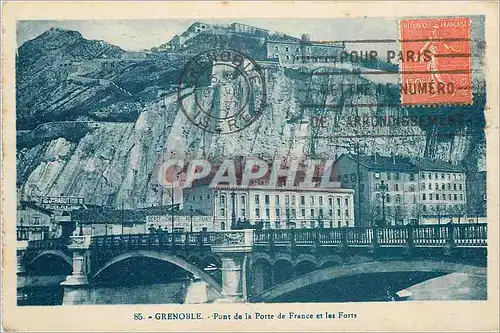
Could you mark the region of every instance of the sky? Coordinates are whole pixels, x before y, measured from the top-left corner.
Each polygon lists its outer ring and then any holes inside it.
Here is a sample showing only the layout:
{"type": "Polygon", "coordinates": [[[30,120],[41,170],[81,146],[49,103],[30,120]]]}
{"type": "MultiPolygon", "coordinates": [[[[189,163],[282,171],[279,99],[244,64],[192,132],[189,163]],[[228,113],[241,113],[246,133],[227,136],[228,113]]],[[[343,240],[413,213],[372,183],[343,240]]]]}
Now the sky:
{"type": "MultiPolygon", "coordinates": [[[[62,28],[79,31],[85,38],[103,40],[127,50],[142,50],[157,46],[170,40],[174,35],[182,33],[196,20],[193,19],[184,19],[180,20],[119,20],[85,21],[81,20],[61,21],[19,21],[17,29],[17,42],[19,47],[25,42],[36,37],[52,27],[62,28]]],[[[201,20],[206,23],[228,24],[236,21],[242,23],[299,37],[305,32],[310,33],[313,40],[343,40],[376,39],[396,39],[398,35],[397,21],[393,19],[373,18],[300,19],[240,19],[208,20],[201,20]]],[[[367,49],[365,44],[363,50],[367,49]]],[[[355,49],[354,45],[350,49],[355,49]]]]}
{"type": "MultiPolygon", "coordinates": [[[[196,19],[161,20],[73,20],[19,21],[17,27],[17,42],[19,47],[25,42],[36,37],[52,27],[62,28],[79,31],[84,38],[102,40],[130,51],[149,49],[167,42],[174,36],[185,31],[196,19]]],[[[309,33],[313,41],[320,41],[398,39],[399,35],[398,20],[394,18],[373,17],[367,18],[354,18],[336,18],[258,19],[254,18],[218,19],[203,19],[199,21],[212,24],[230,24],[234,21],[298,37],[303,33],[309,33]]],[[[346,49],[366,52],[374,50],[378,53],[380,59],[387,59],[387,50],[400,51],[399,43],[371,43],[346,43],[346,49]]],[[[472,16],[472,38],[484,39],[484,17],[478,16],[472,16]]]]}

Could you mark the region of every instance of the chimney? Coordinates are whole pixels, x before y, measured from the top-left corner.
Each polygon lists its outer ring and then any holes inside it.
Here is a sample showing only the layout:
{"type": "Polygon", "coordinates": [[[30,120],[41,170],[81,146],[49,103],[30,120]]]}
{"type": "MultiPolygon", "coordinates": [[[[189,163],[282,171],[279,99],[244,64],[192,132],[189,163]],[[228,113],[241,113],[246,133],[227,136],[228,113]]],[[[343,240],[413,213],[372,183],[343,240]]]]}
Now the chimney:
{"type": "Polygon", "coordinates": [[[394,152],[391,152],[392,162],[394,166],[396,163],[396,158],[394,152]]]}

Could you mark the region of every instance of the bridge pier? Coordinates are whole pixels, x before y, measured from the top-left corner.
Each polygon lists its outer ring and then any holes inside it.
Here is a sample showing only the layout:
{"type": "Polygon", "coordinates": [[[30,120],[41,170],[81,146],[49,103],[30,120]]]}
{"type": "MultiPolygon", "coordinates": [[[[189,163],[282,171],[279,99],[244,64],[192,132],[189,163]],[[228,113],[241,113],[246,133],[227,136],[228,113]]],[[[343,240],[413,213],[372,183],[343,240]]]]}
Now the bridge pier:
{"type": "Polygon", "coordinates": [[[68,249],[72,254],[72,263],[73,269],[72,274],[66,277],[66,280],[60,284],[64,287],[63,300],[63,305],[90,304],[90,291],[87,277],[88,267],[88,257],[86,253],[90,246],[91,240],[91,236],[74,236],[69,239],[68,249]]]}
{"type": "Polygon", "coordinates": [[[253,230],[247,230],[220,232],[212,246],[212,252],[220,254],[222,263],[222,297],[215,302],[224,303],[233,303],[246,302],[248,298],[247,283],[247,269],[249,261],[249,256],[252,251],[253,241],[253,230]]]}

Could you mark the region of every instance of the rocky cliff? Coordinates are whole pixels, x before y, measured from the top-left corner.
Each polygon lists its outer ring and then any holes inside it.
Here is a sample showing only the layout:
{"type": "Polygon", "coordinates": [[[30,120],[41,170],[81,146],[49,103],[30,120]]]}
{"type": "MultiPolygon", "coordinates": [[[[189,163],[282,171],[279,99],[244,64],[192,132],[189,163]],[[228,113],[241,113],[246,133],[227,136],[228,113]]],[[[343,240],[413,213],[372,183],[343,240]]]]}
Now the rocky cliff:
{"type": "MultiPolygon", "coordinates": [[[[259,156],[266,159],[284,155],[325,158],[346,152],[353,143],[362,142],[365,153],[397,154],[411,156],[428,156],[463,164],[473,170],[481,167],[484,156],[484,92],[477,92],[472,106],[440,108],[403,108],[398,106],[399,94],[397,85],[388,85],[381,91],[367,78],[348,70],[321,67],[293,69],[262,62],[266,85],[267,105],[256,121],[243,131],[231,134],[209,133],[194,125],[179,108],[176,91],[178,77],[189,57],[186,51],[181,54],[164,54],[154,53],[132,54],[104,42],[85,40],[79,33],[53,29],[20,47],[17,62],[17,181],[21,198],[35,200],[45,195],[72,195],[85,197],[86,202],[101,205],[136,207],[155,205],[166,195],[158,185],[157,166],[171,156],[214,160],[234,156],[259,156]],[[408,124],[401,126],[362,126],[356,123],[356,117],[370,116],[375,118],[430,115],[466,114],[466,120],[452,125],[408,124]],[[364,90],[346,91],[346,87],[369,86],[364,90]]],[[[236,88],[228,97],[223,90],[215,97],[211,94],[194,101],[194,93],[185,98],[188,104],[217,102],[212,99],[243,98],[244,91],[236,88]]]]}

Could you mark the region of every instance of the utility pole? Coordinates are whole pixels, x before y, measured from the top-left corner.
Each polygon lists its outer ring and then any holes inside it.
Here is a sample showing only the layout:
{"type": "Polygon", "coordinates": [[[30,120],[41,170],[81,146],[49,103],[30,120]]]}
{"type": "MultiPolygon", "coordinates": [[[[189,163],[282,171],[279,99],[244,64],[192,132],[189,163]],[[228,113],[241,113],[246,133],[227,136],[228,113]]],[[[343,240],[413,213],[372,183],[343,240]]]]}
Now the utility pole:
{"type": "Polygon", "coordinates": [[[174,188],[172,185],[171,192],[171,218],[172,234],[174,231],[174,188]]]}
{"type": "Polygon", "coordinates": [[[121,207],[121,233],[123,236],[124,232],[124,205],[123,200],[122,198],[121,207]]]}
{"type": "Polygon", "coordinates": [[[232,193],[231,191],[232,205],[231,222],[231,229],[234,230],[235,230],[237,226],[236,225],[236,219],[235,202],[235,198],[236,194],[233,189],[232,193]]]}
{"type": "Polygon", "coordinates": [[[383,222],[384,226],[386,225],[385,206],[385,196],[387,192],[388,188],[388,185],[384,183],[384,182],[382,179],[380,186],[380,191],[382,198],[382,208],[383,222]]]}
{"type": "Polygon", "coordinates": [[[361,221],[361,193],[360,189],[361,185],[360,174],[360,147],[359,142],[356,142],[355,146],[356,160],[356,168],[357,188],[356,190],[357,194],[357,206],[356,204],[357,210],[357,219],[361,221]]]}

